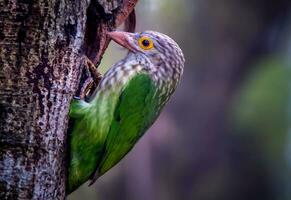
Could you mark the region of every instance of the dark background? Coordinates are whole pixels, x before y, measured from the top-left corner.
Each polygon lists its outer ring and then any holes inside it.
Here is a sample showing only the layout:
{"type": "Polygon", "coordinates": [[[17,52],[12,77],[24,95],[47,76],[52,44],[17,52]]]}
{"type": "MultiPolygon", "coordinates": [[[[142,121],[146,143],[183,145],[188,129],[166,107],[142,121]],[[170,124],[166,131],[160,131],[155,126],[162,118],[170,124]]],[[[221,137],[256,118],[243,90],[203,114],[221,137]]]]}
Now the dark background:
{"type": "MultiPolygon", "coordinates": [[[[69,196],[69,200],[86,199],[111,200],[194,200],[291,200],[291,134],[290,130],[291,110],[290,94],[291,90],[290,70],[291,38],[290,33],[291,29],[290,4],[287,0],[161,0],[141,0],[136,8],[137,16],[137,31],[154,30],[168,34],[179,44],[184,52],[186,60],[184,75],[180,86],[158,120],[125,159],[96,182],[93,186],[88,188],[86,184],[69,196]]],[[[127,53],[112,43],[101,63],[103,72],[127,53]]]]}

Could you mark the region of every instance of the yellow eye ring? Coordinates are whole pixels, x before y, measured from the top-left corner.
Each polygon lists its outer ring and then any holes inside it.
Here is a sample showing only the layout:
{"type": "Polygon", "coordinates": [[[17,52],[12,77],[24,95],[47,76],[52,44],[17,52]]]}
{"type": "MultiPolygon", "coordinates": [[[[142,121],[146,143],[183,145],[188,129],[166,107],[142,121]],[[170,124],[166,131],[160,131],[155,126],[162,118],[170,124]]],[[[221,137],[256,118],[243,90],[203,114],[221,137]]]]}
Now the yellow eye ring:
{"type": "Polygon", "coordinates": [[[152,49],[154,45],[153,46],[153,42],[149,37],[143,36],[142,37],[138,39],[138,43],[140,47],[141,48],[145,50],[149,50],[152,49]]]}

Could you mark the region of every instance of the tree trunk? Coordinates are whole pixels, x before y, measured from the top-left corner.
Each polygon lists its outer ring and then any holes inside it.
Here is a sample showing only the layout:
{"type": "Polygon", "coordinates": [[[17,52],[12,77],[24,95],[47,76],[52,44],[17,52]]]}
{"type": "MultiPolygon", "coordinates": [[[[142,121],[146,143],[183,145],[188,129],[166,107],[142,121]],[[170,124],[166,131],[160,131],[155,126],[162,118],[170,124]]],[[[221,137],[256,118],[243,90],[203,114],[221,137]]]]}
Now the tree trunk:
{"type": "Polygon", "coordinates": [[[106,36],[107,31],[113,29],[123,21],[132,10],[137,0],[114,0],[109,2],[104,0],[86,1],[66,1],[56,0],[48,1],[42,0],[36,1],[18,0],[0,0],[0,143],[0,199],[65,199],[66,167],[66,133],[70,101],[78,88],[85,56],[87,56],[97,64],[108,44],[108,40],[106,36]]]}

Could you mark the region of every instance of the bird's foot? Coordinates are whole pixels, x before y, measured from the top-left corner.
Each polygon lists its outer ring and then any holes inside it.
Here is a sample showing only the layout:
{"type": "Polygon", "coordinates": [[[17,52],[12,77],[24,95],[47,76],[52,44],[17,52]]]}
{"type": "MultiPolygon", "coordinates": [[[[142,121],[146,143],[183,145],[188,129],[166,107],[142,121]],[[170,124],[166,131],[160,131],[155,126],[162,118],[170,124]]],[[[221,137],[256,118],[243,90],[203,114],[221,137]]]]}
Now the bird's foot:
{"type": "Polygon", "coordinates": [[[86,56],[84,56],[83,59],[83,63],[84,65],[82,73],[78,91],[77,91],[76,95],[80,97],[80,99],[85,100],[89,100],[90,98],[93,94],[98,85],[100,80],[101,80],[102,76],[97,70],[97,69],[93,62],[86,56]]]}
{"type": "Polygon", "coordinates": [[[86,56],[85,57],[85,67],[87,67],[87,68],[91,74],[95,82],[97,82],[97,86],[99,82],[102,78],[102,75],[98,72],[97,68],[93,62],[86,56]]]}

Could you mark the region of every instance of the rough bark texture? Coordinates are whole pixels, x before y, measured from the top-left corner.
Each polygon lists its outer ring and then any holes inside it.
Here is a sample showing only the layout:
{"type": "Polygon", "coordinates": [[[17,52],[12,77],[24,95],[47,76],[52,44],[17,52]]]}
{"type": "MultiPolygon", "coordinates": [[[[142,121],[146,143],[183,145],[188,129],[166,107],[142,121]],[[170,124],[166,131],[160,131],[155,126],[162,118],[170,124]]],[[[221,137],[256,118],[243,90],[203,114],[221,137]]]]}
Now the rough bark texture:
{"type": "Polygon", "coordinates": [[[49,1],[41,0],[37,1],[29,0],[0,0],[0,199],[65,199],[66,167],[66,134],[69,104],[79,85],[85,54],[97,64],[100,60],[102,55],[107,46],[106,31],[113,29],[126,18],[133,8],[137,0],[127,1],[118,0],[108,1],[103,0],[87,1],[71,1],[57,0],[49,1]]]}

